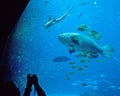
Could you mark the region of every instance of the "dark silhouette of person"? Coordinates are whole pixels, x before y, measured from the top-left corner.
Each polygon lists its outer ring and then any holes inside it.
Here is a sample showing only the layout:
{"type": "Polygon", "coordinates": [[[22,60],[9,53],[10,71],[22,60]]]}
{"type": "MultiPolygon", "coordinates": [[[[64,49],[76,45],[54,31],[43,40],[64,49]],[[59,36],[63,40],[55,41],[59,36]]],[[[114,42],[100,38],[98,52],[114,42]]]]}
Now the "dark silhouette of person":
{"type": "Polygon", "coordinates": [[[27,78],[27,82],[24,94],[23,96],[30,96],[30,92],[33,90],[31,88],[33,84],[34,86],[36,91],[38,95],[39,96],[46,96],[45,92],[43,90],[40,85],[39,85],[37,76],[34,74],[33,75],[29,74],[28,74],[27,78]]]}
{"type": "Polygon", "coordinates": [[[13,81],[10,81],[6,83],[5,82],[1,82],[0,85],[0,96],[20,96],[20,92],[18,88],[16,86],[13,81]]]}
{"type": "MultiPolygon", "coordinates": [[[[34,74],[33,75],[29,74],[28,73],[26,86],[23,96],[30,96],[30,92],[32,91],[31,87],[32,87],[33,84],[34,86],[38,96],[46,96],[45,92],[43,90],[40,85],[39,85],[37,76],[34,74]]],[[[15,84],[12,80],[6,83],[1,81],[0,79],[0,96],[20,96],[20,92],[18,88],[17,88],[15,84]]]]}

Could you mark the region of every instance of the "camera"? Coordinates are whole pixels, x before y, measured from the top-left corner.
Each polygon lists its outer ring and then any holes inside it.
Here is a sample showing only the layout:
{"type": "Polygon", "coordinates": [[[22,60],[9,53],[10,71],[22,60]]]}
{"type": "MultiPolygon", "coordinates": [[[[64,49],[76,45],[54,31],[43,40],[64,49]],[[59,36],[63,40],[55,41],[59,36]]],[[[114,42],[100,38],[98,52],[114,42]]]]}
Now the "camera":
{"type": "Polygon", "coordinates": [[[28,78],[33,78],[37,75],[34,74],[28,74],[28,78]]]}
{"type": "Polygon", "coordinates": [[[28,74],[27,78],[32,84],[36,82],[37,82],[38,79],[36,75],[34,74],[28,74]]]}

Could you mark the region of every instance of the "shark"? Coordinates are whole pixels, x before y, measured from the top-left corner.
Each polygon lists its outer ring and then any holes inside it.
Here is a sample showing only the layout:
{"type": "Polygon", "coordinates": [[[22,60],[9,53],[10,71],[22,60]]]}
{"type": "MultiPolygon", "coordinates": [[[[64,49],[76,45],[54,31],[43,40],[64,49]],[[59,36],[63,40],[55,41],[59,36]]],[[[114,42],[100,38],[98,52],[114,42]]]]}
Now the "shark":
{"type": "Polygon", "coordinates": [[[99,54],[100,54],[106,57],[111,57],[113,55],[114,51],[114,49],[112,45],[110,44],[108,44],[102,47],[102,46],[93,39],[88,36],[87,35],[74,32],[70,32],[66,33],[63,33],[58,35],[58,37],[57,37],[60,42],[64,45],[68,47],[69,51],[70,54],[76,51],[78,51],[90,53],[90,54],[92,57],[97,58],[99,54]]]}
{"type": "Polygon", "coordinates": [[[73,6],[71,7],[61,16],[59,18],[53,19],[50,18],[46,24],[45,23],[45,28],[49,30],[47,31],[50,31],[49,28],[62,20],[68,15],[71,10],[72,10],[73,6]]]}
{"type": "MultiPolygon", "coordinates": [[[[48,21],[45,23],[45,27],[48,31],[49,33],[50,31],[50,27],[54,25],[64,19],[71,11],[75,5],[79,3],[80,2],[77,2],[71,6],[63,15],[55,19],[53,19],[50,17],[48,21]]],[[[88,1],[86,2],[84,2],[80,3],[80,6],[87,5],[88,1]]],[[[82,15],[82,14],[81,13],[81,15],[82,15]]]]}

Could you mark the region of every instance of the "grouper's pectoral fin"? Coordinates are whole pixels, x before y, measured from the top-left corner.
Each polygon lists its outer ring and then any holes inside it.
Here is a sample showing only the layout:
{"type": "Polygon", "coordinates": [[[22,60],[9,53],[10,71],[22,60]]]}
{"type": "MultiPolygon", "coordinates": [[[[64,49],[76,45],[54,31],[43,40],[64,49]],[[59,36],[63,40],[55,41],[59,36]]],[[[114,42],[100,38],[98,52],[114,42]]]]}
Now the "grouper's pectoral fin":
{"type": "Polygon", "coordinates": [[[71,55],[74,51],[75,53],[74,47],[69,47],[69,52],[71,55]]]}

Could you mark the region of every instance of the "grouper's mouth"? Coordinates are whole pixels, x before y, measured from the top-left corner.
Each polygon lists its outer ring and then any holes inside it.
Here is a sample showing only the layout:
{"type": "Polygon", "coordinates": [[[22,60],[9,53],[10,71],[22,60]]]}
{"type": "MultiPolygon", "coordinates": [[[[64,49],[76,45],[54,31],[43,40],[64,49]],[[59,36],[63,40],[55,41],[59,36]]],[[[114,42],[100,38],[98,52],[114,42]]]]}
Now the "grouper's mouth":
{"type": "Polygon", "coordinates": [[[63,34],[59,34],[61,35],[58,35],[58,40],[62,43],[63,43],[65,38],[64,38],[63,34]]]}

